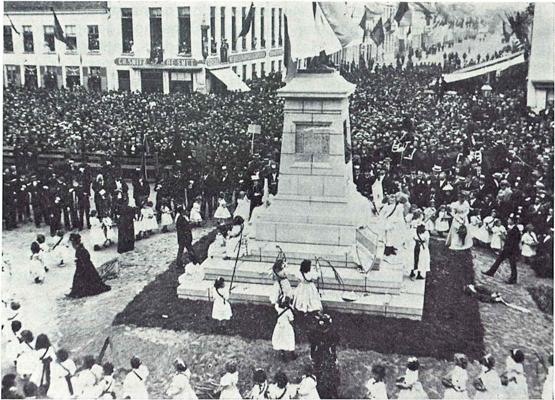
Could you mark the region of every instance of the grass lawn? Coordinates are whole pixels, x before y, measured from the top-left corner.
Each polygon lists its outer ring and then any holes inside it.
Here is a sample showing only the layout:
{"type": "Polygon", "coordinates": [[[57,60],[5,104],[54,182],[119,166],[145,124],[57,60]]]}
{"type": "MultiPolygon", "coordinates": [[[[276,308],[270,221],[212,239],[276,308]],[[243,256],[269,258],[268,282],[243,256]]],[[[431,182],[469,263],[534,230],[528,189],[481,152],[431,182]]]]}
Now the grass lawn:
{"type": "MultiPolygon", "coordinates": [[[[341,347],[362,350],[371,350],[384,354],[414,355],[439,359],[452,359],[453,353],[462,352],[475,359],[484,354],[483,333],[477,301],[464,295],[462,289],[465,284],[472,282],[474,277],[470,251],[454,252],[446,249],[442,242],[431,241],[432,260],[431,271],[427,279],[423,321],[331,312],[341,338],[341,347]]],[[[214,326],[210,317],[212,304],[208,302],[179,299],[176,294],[179,273],[171,263],[169,268],[143,289],[115,318],[113,325],[134,325],[140,327],[155,327],[178,331],[187,331],[204,334],[214,334],[214,326]]],[[[275,310],[270,306],[233,304],[234,315],[226,335],[252,339],[270,340],[276,320],[275,310]]],[[[194,247],[201,260],[206,258],[209,245],[214,239],[217,232],[213,231],[198,241],[194,247]]],[[[297,326],[297,342],[306,342],[306,334],[297,326]]]]}

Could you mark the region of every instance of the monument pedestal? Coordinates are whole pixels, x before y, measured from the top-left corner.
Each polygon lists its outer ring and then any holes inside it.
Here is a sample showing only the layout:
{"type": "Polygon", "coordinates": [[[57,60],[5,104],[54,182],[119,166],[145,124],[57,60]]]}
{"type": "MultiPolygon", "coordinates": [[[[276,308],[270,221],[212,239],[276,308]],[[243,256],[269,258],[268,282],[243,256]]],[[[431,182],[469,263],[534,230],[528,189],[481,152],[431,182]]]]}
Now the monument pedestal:
{"type": "MultiPolygon", "coordinates": [[[[423,284],[413,283],[407,293],[402,263],[391,261],[383,263],[383,228],[377,218],[372,216],[370,202],[357,191],[353,181],[350,148],[351,142],[348,97],[356,87],[342,78],[338,72],[325,73],[299,73],[284,87],[277,91],[284,100],[284,118],[278,192],[267,208],[258,210],[251,227],[253,231],[247,245],[247,253],[237,264],[231,300],[242,301],[268,303],[267,295],[271,279],[271,267],[281,247],[287,257],[291,284],[297,286],[292,273],[304,259],[320,258],[327,261],[321,263],[322,269],[321,291],[324,307],[346,311],[387,314],[386,308],[396,303],[397,315],[420,319],[423,305],[423,284]],[[341,300],[346,291],[353,292],[357,300],[348,302],[341,300]],[[339,274],[341,282],[337,281],[335,271],[339,274]],[[336,270],[326,266],[328,261],[336,270]]],[[[216,251],[203,264],[207,279],[201,284],[184,282],[177,291],[181,297],[198,298],[206,293],[201,288],[220,276],[230,281],[235,261],[227,261],[216,251]]]]}

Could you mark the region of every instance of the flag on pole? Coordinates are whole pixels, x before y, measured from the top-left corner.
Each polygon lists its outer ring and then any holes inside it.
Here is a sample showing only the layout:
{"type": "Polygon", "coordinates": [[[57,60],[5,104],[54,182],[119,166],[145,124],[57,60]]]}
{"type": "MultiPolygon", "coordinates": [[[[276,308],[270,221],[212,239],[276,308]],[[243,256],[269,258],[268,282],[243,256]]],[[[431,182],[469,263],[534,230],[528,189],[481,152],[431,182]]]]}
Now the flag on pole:
{"type": "Polygon", "coordinates": [[[248,12],[248,13],[244,21],[243,22],[242,28],[238,36],[238,37],[242,37],[247,35],[250,30],[254,17],[255,12],[254,5],[252,2],[248,12]]]}
{"type": "Polygon", "coordinates": [[[362,43],[364,32],[357,23],[350,18],[350,16],[345,14],[345,9],[344,4],[337,2],[318,2],[320,10],[329,24],[341,46],[344,48],[355,45],[358,45],[362,43]]]}
{"type": "Polygon", "coordinates": [[[385,36],[382,22],[382,18],[380,18],[378,22],[374,28],[373,29],[370,35],[371,39],[375,42],[378,47],[384,42],[385,38],[385,36]]]}
{"type": "Polygon", "coordinates": [[[11,25],[12,30],[18,35],[20,35],[20,33],[16,28],[10,16],[8,15],[6,15],[11,25]]]}
{"type": "Polygon", "coordinates": [[[395,14],[394,19],[397,21],[398,25],[402,19],[407,11],[409,10],[409,7],[407,2],[400,2],[397,10],[395,14]]]}
{"type": "Polygon", "coordinates": [[[56,11],[53,10],[55,9],[51,7],[52,13],[54,16],[54,37],[60,41],[61,42],[67,44],[66,37],[63,30],[57,15],[56,16],[56,11]]]}
{"type": "Polygon", "coordinates": [[[407,33],[407,38],[412,32],[411,31],[412,25],[409,25],[409,27],[407,33]]]}
{"type": "Polygon", "coordinates": [[[367,29],[368,11],[368,10],[366,6],[364,8],[364,12],[361,20],[359,24],[359,25],[363,30],[365,33],[367,29]]]}

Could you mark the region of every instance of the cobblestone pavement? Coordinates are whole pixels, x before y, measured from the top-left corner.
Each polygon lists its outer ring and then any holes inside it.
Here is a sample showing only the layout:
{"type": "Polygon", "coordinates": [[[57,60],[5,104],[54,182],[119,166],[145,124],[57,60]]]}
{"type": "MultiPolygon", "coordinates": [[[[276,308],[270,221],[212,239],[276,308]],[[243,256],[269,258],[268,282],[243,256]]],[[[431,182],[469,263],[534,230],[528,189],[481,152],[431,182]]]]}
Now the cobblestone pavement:
{"type": "MultiPolygon", "coordinates": [[[[15,231],[3,232],[3,254],[12,261],[12,278],[2,279],[3,290],[8,286],[23,303],[22,317],[24,326],[31,327],[34,333],[47,333],[56,345],[68,349],[78,364],[85,354],[98,354],[106,337],[111,337],[112,344],[105,357],[116,365],[118,382],[122,381],[132,355],[138,355],[151,370],[148,385],[152,397],[161,397],[165,391],[172,371],[171,362],[179,355],[186,360],[193,372],[192,383],[199,394],[205,394],[214,386],[223,370],[226,360],[235,359],[240,365],[240,387],[245,392],[251,382],[252,369],[256,367],[266,368],[270,376],[281,368],[293,379],[299,376],[303,366],[309,359],[307,347],[299,350],[299,359],[286,365],[276,358],[269,341],[214,335],[204,335],[188,332],[126,326],[112,326],[113,318],[150,282],[167,267],[174,257],[176,239],[175,232],[158,234],[137,243],[135,251],[119,256],[119,278],[109,281],[112,291],[94,297],[76,300],[66,300],[63,296],[70,288],[73,266],[51,270],[44,285],[32,285],[21,278],[29,246],[35,235],[35,228],[27,225],[15,231]]],[[[533,350],[542,351],[550,349],[553,335],[552,318],[540,312],[525,289],[539,281],[524,265],[519,265],[520,283],[515,286],[505,285],[501,280],[507,273],[502,267],[499,278],[491,279],[480,276],[479,270],[487,267],[494,259],[484,250],[473,250],[477,282],[491,285],[502,293],[506,299],[531,310],[531,314],[524,314],[501,305],[481,304],[480,309],[485,330],[486,349],[494,354],[498,362],[498,370],[502,371],[507,351],[513,347],[523,348],[527,355],[526,368],[531,394],[538,397],[544,377],[537,372],[533,350]]],[[[345,397],[360,397],[364,395],[363,385],[370,376],[370,367],[380,361],[388,367],[388,389],[391,397],[396,397],[394,379],[404,373],[405,356],[380,354],[372,351],[361,351],[346,349],[339,352],[341,375],[341,394],[345,397]]],[[[444,393],[439,378],[448,372],[452,363],[431,358],[421,358],[421,381],[430,398],[440,398],[444,393]]],[[[102,252],[91,252],[97,266],[117,256],[114,247],[102,252]]],[[[480,370],[475,363],[469,367],[470,376],[475,377],[480,370]]],[[[195,240],[207,232],[209,228],[201,228],[194,231],[195,240]]],[[[83,237],[87,247],[88,234],[84,230],[83,237]]],[[[542,280],[542,283],[552,285],[551,281],[542,280]]],[[[410,331],[405,339],[410,342],[410,331]]]]}

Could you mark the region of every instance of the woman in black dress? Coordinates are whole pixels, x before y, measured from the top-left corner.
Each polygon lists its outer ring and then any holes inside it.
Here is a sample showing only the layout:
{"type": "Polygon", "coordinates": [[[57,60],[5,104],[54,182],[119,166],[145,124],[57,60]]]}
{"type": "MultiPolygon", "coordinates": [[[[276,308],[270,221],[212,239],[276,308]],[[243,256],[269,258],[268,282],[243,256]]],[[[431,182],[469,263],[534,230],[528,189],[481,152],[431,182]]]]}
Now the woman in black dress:
{"type": "Polygon", "coordinates": [[[111,287],[103,283],[99,275],[90,258],[90,255],[81,242],[81,236],[78,234],[70,234],[70,240],[76,252],[75,253],[76,261],[75,259],[76,268],[73,280],[71,291],[68,297],[77,298],[96,295],[110,290],[111,287]]]}
{"type": "Polygon", "coordinates": [[[125,205],[120,208],[120,216],[118,226],[118,253],[123,253],[134,249],[135,236],[134,225],[134,218],[136,213],[135,208],[131,207],[127,205],[125,205]]]}

